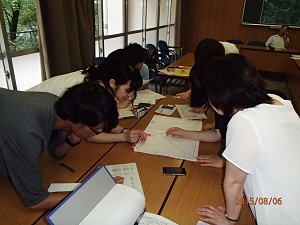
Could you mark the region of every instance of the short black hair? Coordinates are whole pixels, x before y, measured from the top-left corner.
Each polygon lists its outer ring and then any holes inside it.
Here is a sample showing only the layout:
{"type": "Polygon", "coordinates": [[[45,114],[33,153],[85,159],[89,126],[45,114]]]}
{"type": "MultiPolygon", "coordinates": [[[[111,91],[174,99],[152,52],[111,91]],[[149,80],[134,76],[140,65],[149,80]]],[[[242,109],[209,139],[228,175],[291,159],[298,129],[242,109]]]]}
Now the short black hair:
{"type": "Polygon", "coordinates": [[[217,58],[207,65],[204,71],[204,77],[203,81],[207,92],[208,99],[215,108],[222,111],[225,116],[232,116],[236,111],[255,106],[262,103],[271,103],[271,99],[267,94],[266,83],[253,64],[243,56],[238,54],[229,54],[225,56],[217,58]]]}
{"type": "Polygon", "coordinates": [[[190,107],[199,107],[210,104],[208,102],[206,91],[203,83],[203,71],[206,65],[211,61],[217,57],[225,55],[225,50],[223,45],[218,41],[214,39],[210,38],[206,38],[201,41],[197,46],[194,53],[195,63],[190,72],[189,78],[191,83],[191,88],[190,107]]]}
{"type": "Polygon", "coordinates": [[[214,58],[225,55],[225,49],[223,45],[218,41],[215,39],[211,38],[207,38],[200,41],[195,50],[194,55],[195,63],[207,63],[214,59],[214,58]]]}
{"type": "Polygon", "coordinates": [[[146,60],[147,50],[145,49],[140,45],[136,43],[130,43],[129,45],[124,48],[125,53],[128,64],[134,67],[137,64],[145,61],[146,60]]]}
{"type": "Polygon", "coordinates": [[[62,119],[71,121],[72,123],[81,124],[94,127],[100,124],[104,124],[104,128],[108,133],[112,129],[117,126],[118,122],[118,115],[117,104],[112,95],[103,87],[96,83],[92,82],[88,82],[86,83],[82,83],[69,88],[58,100],[55,104],[55,109],[58,116],[62,119]]]}

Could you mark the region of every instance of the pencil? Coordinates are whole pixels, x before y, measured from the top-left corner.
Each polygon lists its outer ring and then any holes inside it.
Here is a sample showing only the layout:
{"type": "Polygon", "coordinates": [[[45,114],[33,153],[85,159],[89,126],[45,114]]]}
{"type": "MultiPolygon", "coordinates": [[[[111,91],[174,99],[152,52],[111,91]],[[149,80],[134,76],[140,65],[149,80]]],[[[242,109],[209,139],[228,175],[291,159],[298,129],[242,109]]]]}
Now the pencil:
{"type": "Polygon", "coordinates": [[[58,162],[58,166],[59,165],[67,169],[72,172],[74,172],[76,171],[72,168],[61,162],[58,162]]]}

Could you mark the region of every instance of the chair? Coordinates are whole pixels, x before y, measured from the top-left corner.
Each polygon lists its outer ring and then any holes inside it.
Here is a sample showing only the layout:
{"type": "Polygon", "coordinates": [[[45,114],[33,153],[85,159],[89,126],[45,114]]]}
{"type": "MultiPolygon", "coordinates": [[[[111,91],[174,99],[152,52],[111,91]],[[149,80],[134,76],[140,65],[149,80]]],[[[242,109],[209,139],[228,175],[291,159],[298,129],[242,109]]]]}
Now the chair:
{"type": "Polygon", "coordinates": [[[165,68],[167,66],[162,62],[160,60],[160,54],[158,54],[158,51],[156,47],[152,44],[146,44],[147,56],[145,62],[149,68],[149,78],[154,80],[149,82],[155,84],[155,88],[156,92],[158,91],[157,86],[157,84],[160,84],[160,78],[157,76],[158,70],[165,68]]]}
{"type": "Polygon", "coordinates": [[[250,41],[249,40],[248,45],[253,46],[259,46],[266,47],[265,42],[257,41],[250,41]]]}
{"type": "Polygon", "coordinates": [[[182,51],[183,51],[181,47],[177,46],[168,46],[166,42],[162,40],[159,40],[157,44],[161,57],[161,61],[167,65],[168,65],[180,58],[182,55],[182,51]]]}
{"type": "Polygon", "coordinates": [[[243,45],[245,43],[241,40],[237,39],[228,39],[227,42],[240,45],[243,45]]]}
{"type": "Polygon", "coordinates": [[[95,57],[93,60],[92,64],[93,66],[102,64],[106,59],[106,57],[95,57]]]}

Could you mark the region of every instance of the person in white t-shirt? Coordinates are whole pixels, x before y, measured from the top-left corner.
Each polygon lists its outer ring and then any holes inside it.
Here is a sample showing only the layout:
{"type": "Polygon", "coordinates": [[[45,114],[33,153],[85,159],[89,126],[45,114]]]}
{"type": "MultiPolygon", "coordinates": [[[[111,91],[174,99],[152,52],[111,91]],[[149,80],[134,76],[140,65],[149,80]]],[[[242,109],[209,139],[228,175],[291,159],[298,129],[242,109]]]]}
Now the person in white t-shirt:
{"type": "Polygon", "coordinates": [[[288,34],[289,26],[285,25],[283,25],[278,32],[278,34],[274,35],[271,36],[265,43],[267,47],[270,47],[274,49],[284,49],[288,48],[289,41],[288,34]]]}
{"type": "Polygon", "coordinates": [[[238,221],[242,205],[249,205],[258,224],[268,225],[299,224],[300,207],[298,201],[300,194],[299,190],[300,184],[300,135],[300,120],[290,101],[281,98],[275,95],[268,95],[266,89],[264,81],[255,68],[244,56],[236,54],[230,54],[215,60],[207,66],[204,72],[205,77],[204,81],[208,96],[211,105],[218,114],[232,117],[228,125],[226,140],[226,148],[222,154],[226,159],[226,168],[223,186],[224,190],[226,208],[221,206],[217,207],[205,205],[197,209],[197,214],[201,215],[201,220],[210,224],[234,224],[238,221]]]}

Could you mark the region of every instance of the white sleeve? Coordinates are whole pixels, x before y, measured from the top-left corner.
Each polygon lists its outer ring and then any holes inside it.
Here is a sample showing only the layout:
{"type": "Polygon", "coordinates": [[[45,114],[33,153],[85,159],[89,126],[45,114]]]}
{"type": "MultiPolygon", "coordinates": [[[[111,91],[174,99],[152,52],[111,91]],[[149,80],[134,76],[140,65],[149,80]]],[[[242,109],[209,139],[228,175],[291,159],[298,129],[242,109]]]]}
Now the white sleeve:
{"type": "Polygon", "coordinates": [[[224,157],[233,164],[242,170],[247,173],[253,173],[253,169],[254,169],[257,161],[260,156],[259,145],[256,132],[250,121],[244,116],[238,113],[229,121],[228,128],[226,136],[226,148],[223,153],[224,157]]]}
{"type": "Polygon", "coordinates": [[[274,36],[268,37],[270,38],[266,41],[265,45],[268,47],[272,42],[272,38],[274,36]]]}

